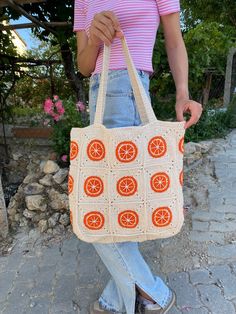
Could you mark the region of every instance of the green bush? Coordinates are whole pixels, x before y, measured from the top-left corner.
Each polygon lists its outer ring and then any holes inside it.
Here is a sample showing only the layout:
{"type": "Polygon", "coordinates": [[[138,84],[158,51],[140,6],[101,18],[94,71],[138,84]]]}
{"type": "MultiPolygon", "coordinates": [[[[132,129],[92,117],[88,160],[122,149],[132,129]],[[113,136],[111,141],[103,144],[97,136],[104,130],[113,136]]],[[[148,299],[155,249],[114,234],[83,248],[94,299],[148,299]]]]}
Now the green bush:
{"type": "MultiPolygon", "coordinates": [[[[186,142],[192,141],[195,142],[208,139],[224,137],[230,130],[230,127],[234,127],[233,124],[229,124],[228,119],[229,113],[220,109],[215,107],[214,102],[209,102],[207,106],[206,105],[204,109],[200,119],[197,124],[192,126],[186,130],[185,139],[186,142]]],[[[169,98],[152,97],[153,108],[157,118],[160,120],[166,121],[164,120],[176,121],[175,102],[175,95],[170,95],[169,98]]],[[[186,119],[189,119],[190,115],[185,115],[186,119]]],[[[231,105],[235,111],[236,106],[231,105]]],[[[232,116],[232,114],[229,115],[232,116]]]]}
{"type": "Polygon", "coordinates": [[[227,110],[226,121],[227,125],[231,128],[236,128],[236,92],[233,96],[233,97],[231,101],[228,106],[227,110]]]}
{"type": "Polygon", "coordinates": [[[82,113],[77,110],[75,105],[75,101],[72,97],[67,100],[63,100],[63,104],[65,111],[65,112],[63,116],[59,121],[55,122],[54,122],[52,135],[51,138],[53,142],[53,148],[60,158],[64,155],[68,156],[67,157],[67,162],[69,161],[70,145],[70,132],[72,127],[84,127],[84,121],[82,121],[82,113]]]}

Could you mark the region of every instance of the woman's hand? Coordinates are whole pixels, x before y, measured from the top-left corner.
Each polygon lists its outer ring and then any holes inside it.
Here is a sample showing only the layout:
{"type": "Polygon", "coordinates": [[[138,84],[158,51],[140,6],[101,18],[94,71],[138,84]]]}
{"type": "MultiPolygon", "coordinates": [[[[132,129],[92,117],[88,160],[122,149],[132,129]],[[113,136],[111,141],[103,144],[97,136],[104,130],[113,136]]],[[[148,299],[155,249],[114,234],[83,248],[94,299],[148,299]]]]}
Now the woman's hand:
{"type": "Polygon", "coordinates": [[[183,98],[185,99],[180,99],[176,100],[176,104],[175,107],[177,119],[179,121],[185,121],[184,117],[184,113],[187,112],[191,114],[191,116],[189,120],[185,122],[185,130],[194,124],[196,124],[200,118],[202,113],[202,105],[199,103],[193,100],[187,99],[189,98],[183,98]]]}
{"type": "Polygon", "coordinates": [[[97,46],[100,46],[101,42],[104,42],[108,47],[112,42],[115,36],[116,37],[120,37],[120,39],[123,35],[118,19],[112,11],[102,11],[102,12],[95,14],[90,26],[89,32],[90,34],[89,40],[90,44],[97,46]]]}

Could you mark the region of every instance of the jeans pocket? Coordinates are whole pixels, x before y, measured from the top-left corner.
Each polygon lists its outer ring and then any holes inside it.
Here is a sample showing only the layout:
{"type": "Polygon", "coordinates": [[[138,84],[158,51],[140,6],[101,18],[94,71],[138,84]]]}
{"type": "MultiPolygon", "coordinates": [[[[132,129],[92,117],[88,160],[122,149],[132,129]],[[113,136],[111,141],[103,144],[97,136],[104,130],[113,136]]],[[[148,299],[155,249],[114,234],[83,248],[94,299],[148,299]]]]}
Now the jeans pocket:
{"type": "Polygon", "coordinates": [[[134,125],[135,115],[135,110],[133,102],[132,97],[128,95],[125,93],[117,93],[115,96],[115,92],[112,96],[107,95],[105,103],[104,116],[103,123],[106,127],[110,128],[115,127],[121,127],[130,126],[134,125]]]}

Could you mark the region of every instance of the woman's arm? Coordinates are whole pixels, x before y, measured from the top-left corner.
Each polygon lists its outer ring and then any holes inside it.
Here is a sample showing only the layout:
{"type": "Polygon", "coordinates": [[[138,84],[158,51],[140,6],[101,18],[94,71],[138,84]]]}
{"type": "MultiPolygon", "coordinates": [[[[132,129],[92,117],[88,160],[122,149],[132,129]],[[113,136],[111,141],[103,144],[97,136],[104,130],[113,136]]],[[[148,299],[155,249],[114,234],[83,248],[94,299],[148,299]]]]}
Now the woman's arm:
{"type": "Polygon", "coordinates": [[[79,69],[80,73],[87,77],[90,76],[91,72],[94,70],[96,63],[98,53],[99,49],[99,46],[93,44],[89,39],[85,31],[81,30],[76,32],[77,40],[77,65],[79,69]]]}
{"type": "Polygon", "coordinates": [[[180,27],[180,21],[179,12],[169,14],[161,16],[161,22],[163,26],[164,33],[165,39],[165,45],[169,64],[175,84],[176,88],[176,110],[177,118],[180,122],[184,120],[183,116],[184,112],[191,112],[191,117],[185,127],[189,127],[193,124],[197,123],[201,115],[202,109],[201,104],[192,100],[189,100],[188,79],[188,58],[186,49],[184,41],[182,35],[180,27]]]}
{"type": "Polygon", "coordinates": [[[118,19],[112,11],[102,11],[102,12],[95,14],[90,27],[89,32],[90,36],[88,37],[85,31],[77,31],[77,65],[81,73],[85,76],[89,76],[94,69],[96,65],[97,56],[99,51],[100,44],[103,42],[107,45],[111,44],[115,36],[121,37],[122,35],[118,19]]]}

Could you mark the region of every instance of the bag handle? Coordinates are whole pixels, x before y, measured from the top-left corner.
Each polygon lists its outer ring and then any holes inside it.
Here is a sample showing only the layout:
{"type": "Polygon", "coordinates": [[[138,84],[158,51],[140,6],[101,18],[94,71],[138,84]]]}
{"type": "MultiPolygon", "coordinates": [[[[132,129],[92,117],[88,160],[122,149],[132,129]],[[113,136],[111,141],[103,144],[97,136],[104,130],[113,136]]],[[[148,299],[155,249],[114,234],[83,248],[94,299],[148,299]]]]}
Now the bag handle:
{"type": "MultiPolygon", "coordinates": [[[[123,53],[124,53],[128,71],[136,102],[138,111],[143,125],[153,122],[157,121],[156,117],[149,99],[144,88],[140,78],[132,60],[125,37],[122,37],[121,40],[123,53]]],[[[94,120],[94,124],[102,124],[103,120],[107,87],[108,71],[110,56],[111,45],[106,46],[104,42],[103,59],[101,77],[97,100],[95,116],[94,120]]]]}

